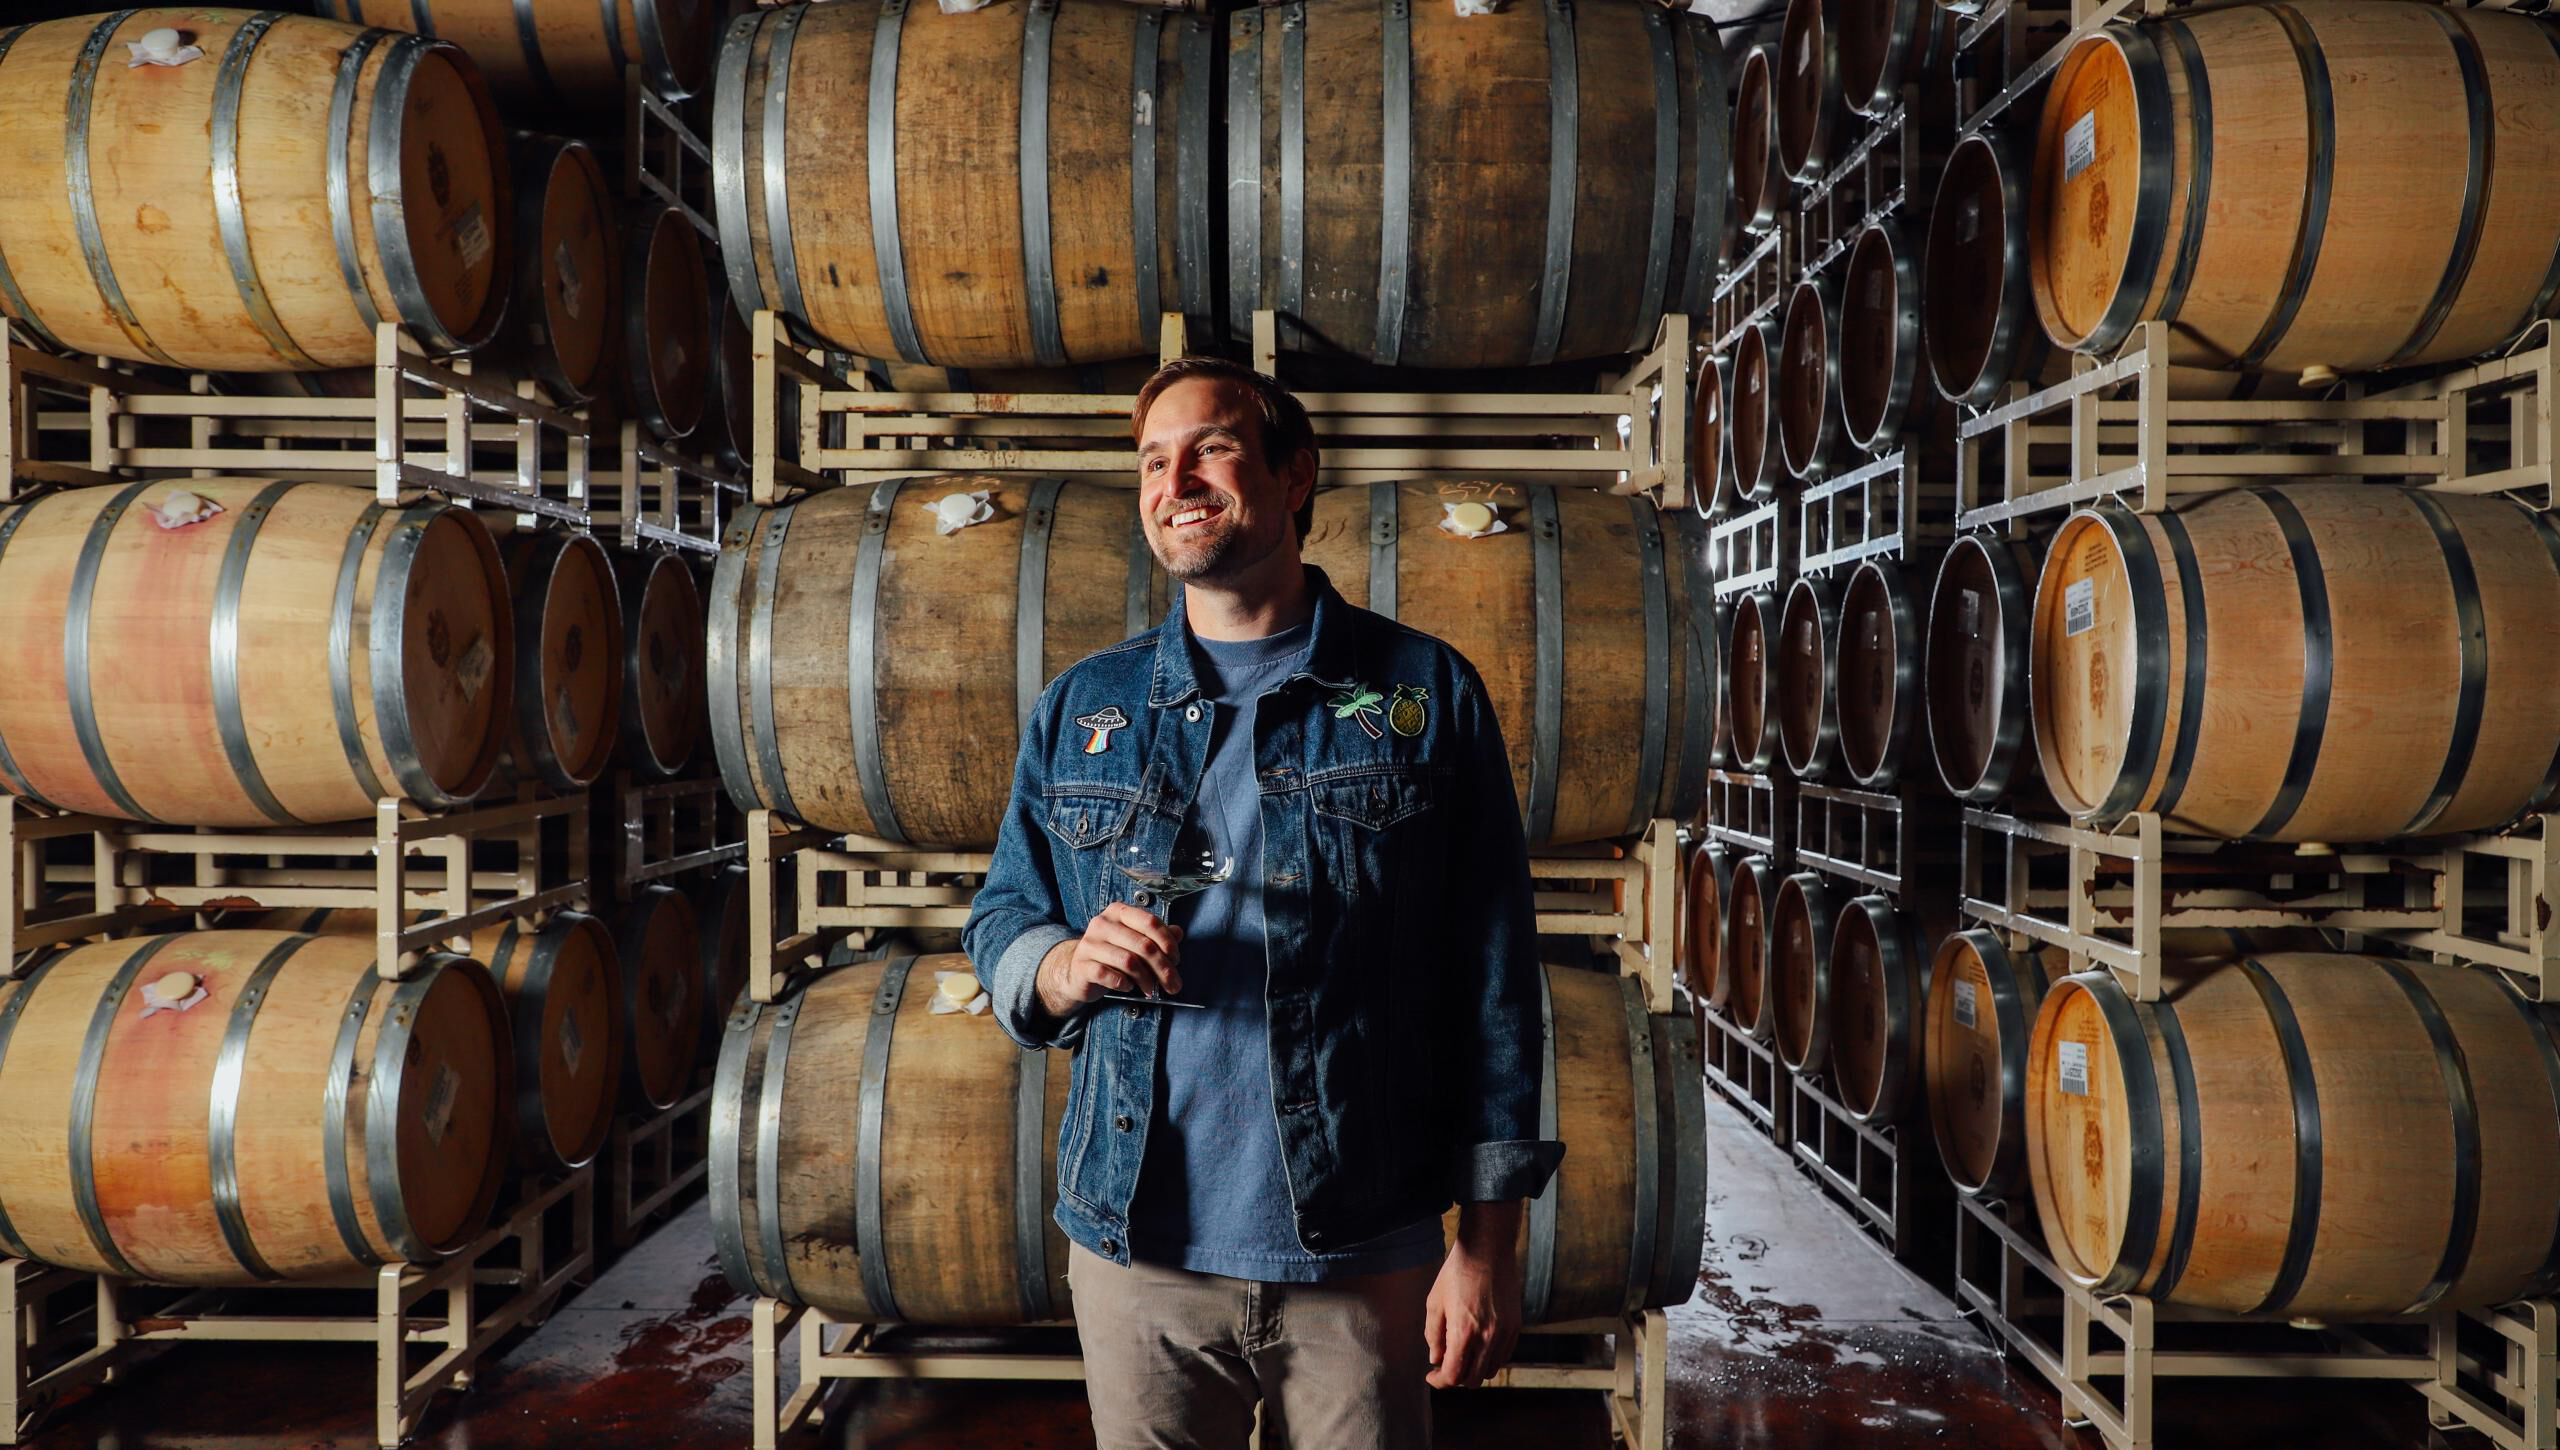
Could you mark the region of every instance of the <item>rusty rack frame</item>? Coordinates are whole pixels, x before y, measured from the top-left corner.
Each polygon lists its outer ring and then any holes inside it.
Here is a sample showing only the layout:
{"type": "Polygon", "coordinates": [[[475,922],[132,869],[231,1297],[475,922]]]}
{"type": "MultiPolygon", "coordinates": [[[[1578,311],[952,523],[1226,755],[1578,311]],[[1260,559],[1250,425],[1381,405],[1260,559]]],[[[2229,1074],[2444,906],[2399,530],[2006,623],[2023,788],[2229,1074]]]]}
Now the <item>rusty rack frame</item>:
{"type": "Polygon", "coordinates": [[[1958,813],[1955,801],[1908,781],[1890,792],[1808,783],[1796,785],[1791,858],[1798,867],[1826,873],[1870,890],[1895,895],[1943,888],[1954,881],[1960,861],[1952,839],[1958,813]]]}
{"type": "Polygon", "coordinates": [[[1762,235],[1718,278],[1711,300],[1709,316],[1712,350],[1719,356],[1729,356],[1735,342],[1747,328],[1774,318],[1783,305],[1790,288],[1801,271],[1794,214],[1787,210],[1770,232],[1762,235]]]}
{"type": "Polygon", "coordinates": [[[574,796],[491,804],[434,814],[397,799],[380,800],[371,823],[265,829],[171,828],[100,817],[51,813],[14,798],[0,816],[0,977],[32,947],[125,931],[173,915],[232,909],[352,907],[377,911],[378,973],[399,980],[426,950],[500,920],[588,903],[588,799],[574,796]],[[86,863],[46,862],[46,842],[84,836],[90,840],[86,863]],[[154,880],[150,862],[192,858],[188,881],[154,880]],[[441,911],[437,920],[403,927],[403,911],[441,911]],[[474,859],[511,849],[512,869],[474,859]]]}
{"type": "Polygon", "coordinates": [[[2343,850],[2334,855],[2271,855],[2269,848],[2164,835],[2160,817],[2142,812],[2109,833],[1967,809],[1963,816],[1962,910],[1967,916],[2066,950],[2076,971],[2107,967],[2138,1001],[2158,1001],[2163,985],[2160,933],[2172,927],[2235,928],[2314,927],[2371,937],[2506,974],[2528,1000],[2551,1001],[2560,985],[2560,936],[2545,925],[2553,885],[2554,817],[2536,816],[2511,832],[2343,850]],[[2504,899],[2486,932],[2465,920],[2492,893],[2504,899]],[[2062,877],[2038,881],[2033,866],[2058,857],[2066,866],[2062,877]],[[2101,872],[2124,877],[2122,885],[2102,884],[2101,872]]]}
{"type": "Polygon", "coordinates": [[[1725,600],[1759,588],[1775,589],[1792,582],[1797,557],[1796,511],[1785,491],[1773,501],[1710,522],[1708,553],[1714,599],[1725,600]]]}
{"type": "Polygon", "coordinates": [[[1692,1013],[1697,1021],[1707,1082],[1762,1129],[1776,1146],[1786,1150],[1793,1144],[1795,1097],[1792,1085],[1793,1073],[1777,1058],[1773,1045],[1758,1042],[1722,1012],[1699,1002],[1692,1013]]]}
{"type": "MultiPolygon", "coordinates": [[[[1685,504],[1689,342],[1687,317],[1668,313],[1652,348],[1624,377],[1593,393],[1440,393],[1302,392],[1325,456],[1321,482],[1338,483],[1496,477],[1515,482],[1601,483],[1618,493],[1659,492],[1665,507],[1685,504]]],[[[1112,394],[887,391],[861,375],[840,381],[786,342],[779,321],[760,311],[752,325],[758,403],[750,497],[759,504],[778,502],[792,489],[941,472],[1060,472],[1134,487],[1137,461],[1126,428],[1134,397],[1112,394]],[[796,448],[787,444],[769,401],[790,385],[802,389],[796,448]],[[821,443],[822,426],[832,419],[844,429],[840,444],[821,443]]],[[[1272,313],[1254,314],[1258,364],[1277,368],[1272,313]]],[[[1179,314],[1165,314],[1160,352],[1170,359],[1186,350],[1188,332],[1179,314]]]]}
{"type": "Polygon", "coordinates": [[[2422,1316],[2317,1330],[2319,1341],[2238,1349],[2214,1345],[2216,1333],[2234,1326],[2268,1327],[2283,1321],[2189,1310],[2132,1296],[2101,1299],[2064,1280],[2044,1250],[2031,1206],[1960,1198],[1956,1245],[1958,1299],[1992,1333],[2054,1388],[2067,1421],[2095,1429],[2113,1450],[2156,1450],[2155,1404],[2162,1382],[2183,1379],[2383,1380],[2405,1383],[2425,1398],[2434,1428],[2475,1430],[2503,1450],[2549,1450],[2560,1441],[2560,1313],[2550,1301],[2528,1301],[2483,1311],[2438,1311],[2422,1316]]]}
{"type": "MultiPolygon", "coordinates": [[[[775,1450],[796,1432],[822,1423],[844,1381],[891,1379],[1081,1381],[1083,1364],[1072,1340],[1046,1325],[1004,1332],[915,1330],[905,1326],[843,1322],[822,1311],[758,1297],[751,1311],[755,1450],[775,1450]],[[942,1348],[929,1341],[957,1337],[982,1342],[942,1348]],[[785,1365],[786,1347],[795,1351],[796,1364],[785,1365]]],[[[1485,1382],[1486,1389],[1598,1390],[1606,1396],[1612,1429],[1628,1450],[1668,1450],[1667,1320],[1658,1308],[1611,1320],[1588,1320],[1530,1328],[1523,1341],[1558,1340],[1566,1352],[1550,1358],[1523,1355],[1485,1382]]],[[[1263,1444],[1258,1423],[1251,1443],[1263,1444]]]]}
{"type": "Polygon", "coordinates": [[[1789,1072],[1791,1150],[1799,1168],[1850,1211],[1850,1217],[1897,1261],[1923,1268],[1943,1254],[1946,1201],[1954,1190],[1940,1168],[1932,1136],[1916,1123],[1877,1125],[1859,1121],[1829,1092],[1827,1083],[1818,1074],[1789,1072]]]}
{"type": "MultiPolygon", "coordinates": [[[[762,809],[748,813],[746,828],[751,923],[779,923],[778,870],[791,871],[793,909],[787,933],[771,928],[751,934],[749,997],[771,1002],[789,989],[790,969],[839,937],[917,929],[956,929],[966,924],[975,892],[992,860],[990,852],[921,849],[861,836],[828,837],[811,829],[785,833],[779,815],[762,809]]],[[[1644,980],[1650,1011],[1671,1011],[1680,874],[1676,822],[1657,818],[1633,843],[1554,847],[1530,857],[1539,935],[1613,937],[1623,971],[1644,980]]]]}
{"type": "Polygon", "coordinates": [[[354,399],[216,394],[209,374],[147,374],[54,356],[12,341],[0,329],[0,431],[0,502],[39,484],[86,485],[158,474],[370,474],[378,500],[388,505],[421,490],[581,526],[587,522],[588,438],[584,417],[548,405],[531,382],[503,384],[471,376],[469,363],[430,360],[392,323],[376,327],[373,395],[354,399]],[[86,463],[28,456],[28,445],[85,434],[86,463]],[[146,440],[183,422],[188,445],[177,448],[146,440]],[[47,411],[40,397],[51,396],[66,406],[47,411]]]}
{"type": "Polygon", "coordinates": [[[1787,777],[1712,768],[1707,774],[1707,838],[1767,857],[1783,867],[1794,860],[1798,819],[1798,783],[1787,777]]]}
{"type": "MultiPolygon", "coordinates": [[[[79,1385],[106,1382],[139,1357],[185,1341],[372,1344],[376,1352],[375,1399],[377,1443],[391,1450],[412,1435],[438,1392],[469,1389],[477,1365],[503,1337],[547,1317],[573,1283],[589,1278],[596,1264],[592,1165],[534,1193],[460,1252],[432,1266],[386,1265],[371,1275],[330,1285],[287,1284],[286,1290],[334,1288],[354,1296],[370,1291],[371,1309],[363,1313],[268,1315],[226,1312],[227,1302],[268,1292],[260,1289],[192,1290],[165,1305],[137,1306],[129,1296],[155,1294],[149,1287],[101,1276],[76,1275],[96,1288],[88,1342],[70,1362],[34,1376],[21,1360],[17,1314],[11,1312],[0,1348],[0,1442],[14,1446],[43,1401],[79,1385]],[[420,1305],[441,1295],[441,1313],[421,1314],[420,1305]],[[483,1290],[495,1291],[496,1304],[484,1307],[483,1290]],[[416,1346],[434,1350],[418,1364],[416,1346]]],[[[0,1260],[0,1309],[17,1310],[28,1291],[58,1293],[63,1286],[51,1272],[14,1260],[0,1260]]]]}
{"type": "Polygon", "coordinates": [[[609,1133],[601,1197],[608,1244],[618,1250],[632,1244],[648,1224],[707,1178],[712,1088],[706,1084],[661,1112],[620,1116],[609,1133]]]}
{"type": "Polygon", "coordinates": [[[2177,398],[2165,324],[2145,321],[2111,361],[2077,358],[2073,377],[1965,419],[1958,428],[1957,527],[2017,529],[2026,517],[2112,498],[2145,513],[2171,508],[2183,497],[2266,483],[2336,480],[2392,482],[2467,494],[2517,493],[2530,508],[2555,507],[2554,351],[2552,323],[2538,322],[2506,356],[2356,397],[2364,383],[2347,379],[2341,399],[2203,401],[2177,398]]]}
{"type": "Polygon", "coordinates": [[[1951,477],[1931,478],[1920,447],[1899,448],[1819,483],[1804,485],[1797,499],[1798,574],[1809,575],[1850,568],[1869,558],[1903,558],[1944,545],[1954,534],[1956,491],[1951,477]]]}
{"type": "Polygon", "coordinates": [[[599,799],[610,799],[615,813],[611,870],[618,894],[626,898],[638,886],[746,858],[742,821],[717,774],[662,782],[637,782],[626,772],[617,772],[610,786],[598,786],[599,799]]]}

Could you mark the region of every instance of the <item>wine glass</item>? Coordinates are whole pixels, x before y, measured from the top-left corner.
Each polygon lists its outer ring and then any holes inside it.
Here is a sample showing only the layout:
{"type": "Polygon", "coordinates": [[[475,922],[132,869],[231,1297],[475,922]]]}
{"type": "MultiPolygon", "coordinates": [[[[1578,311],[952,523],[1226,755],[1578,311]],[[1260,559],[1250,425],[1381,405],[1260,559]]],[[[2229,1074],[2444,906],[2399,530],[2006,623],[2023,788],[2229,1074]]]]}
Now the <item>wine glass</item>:
{"type": "MultiPolygon", "coordinates": [[[[1142,843],[1130,837],[1130,829],[1124,825],[1123,840],[1115,850],[1115,868],[1156,903],[1165,906],[1230,879],[1236,867],[1234,857],[1220,855],[1208,831],[1198,822],[1196,804],[1179,827],[1169,861],[1160,868],[1147,858],[1142,843]]],[[[1105,993],[1100,1000],[1146,1006],[1168,1006],[1200,1008],[1203,1004],[1155,994],[1105,993]]],[[[1143,813],[1133,809],[1129,814],[1132,827],[1143,813]]]]}

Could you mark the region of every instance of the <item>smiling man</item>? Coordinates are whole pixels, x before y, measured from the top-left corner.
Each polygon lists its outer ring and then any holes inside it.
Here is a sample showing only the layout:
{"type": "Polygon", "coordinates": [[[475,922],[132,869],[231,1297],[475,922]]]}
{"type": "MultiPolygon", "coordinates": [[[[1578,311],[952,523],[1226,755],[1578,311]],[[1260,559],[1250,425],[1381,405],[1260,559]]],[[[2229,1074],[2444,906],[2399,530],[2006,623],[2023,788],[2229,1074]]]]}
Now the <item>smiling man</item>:
{"type": "Polygon", "coordinates": [[[1476,1384],[1506,1361],[1520,1323],[1522,1214],[1564,1152],[1538,1137],[1542,990],[1521,821],[1499,728],[1474,668],[1442,642],[1350,605],[1299,554],[1311,517],[1318,453],[1304,409],[1270,377],[1219,359],[1183,358],[1158,371],[1135,401],[1146,542],[1181,590],[1163,625],[1076,664],[1045,691],[1025,728],[1008,815],[963,942],[1006,1031],[1026,1047],[1073,1050],[1073,1086],[1060,1128],[1056,1220],[1072,1241],[1069,1270],[1097,1439],[1102,1447],[1244,1447],[1260,1401],[1267,1429],[1298,1450],[1427,1446],[1430,1387],[1476,1384]],[[1442,1213],[1460,1205],[1455,1243],[1443,1245],[1442,1213]]]}

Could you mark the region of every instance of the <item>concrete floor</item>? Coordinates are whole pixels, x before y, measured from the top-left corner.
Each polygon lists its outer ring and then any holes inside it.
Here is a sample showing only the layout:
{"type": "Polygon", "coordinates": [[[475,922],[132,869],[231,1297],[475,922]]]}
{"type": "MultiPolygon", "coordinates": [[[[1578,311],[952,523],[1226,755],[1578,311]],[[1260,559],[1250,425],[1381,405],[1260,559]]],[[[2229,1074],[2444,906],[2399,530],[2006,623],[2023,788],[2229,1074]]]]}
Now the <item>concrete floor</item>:
{"type": "MultiPolygon", "coordinates": [[[[1697,1294],[1670,1313],[1673,1444],[1684,1447],[1861,1447],[1944,1444],[1979,1450],[2099,1446],[2097,1437],[2064,1428],[2041,1381],[2004,1361],[1943,1295],[1884,1256],[1712,1091],[1710,1231],[1697,1294]]],[[[713,1260],[707,1212],[698,1201],[483,1370],[473,1391],[441,1401],[413,1443],[436,1450],[538,1450],[584,1442],[629,1450],[746,1446],[750,1407],[748,1303],[730,1291],[713,1260]]],[[[184,1345],[114,1388],[67,1404],[29,1444],[39,1450],[350,1450],[371,1444],[371,1355],[350,1346],[252,1348],[184,1345]]],[[[1037,1450],[1091,1443],[1080,1385],[944,1383],[869,1387],[833,1420],[824,1443],[867,1450],[1037,1450]]],[[[2284,1442],[2356,1450],[2429,1444],[2416,1397],[2403,1389],[2259,1386],[2163,1397],[2162,1450],[2284,1442]]],[[[1440,1446],[1604,1450],[1611,1438],[1595,1396],[1574,1392],[1474,1391],[1439,1395],[1440,1446]]]]}

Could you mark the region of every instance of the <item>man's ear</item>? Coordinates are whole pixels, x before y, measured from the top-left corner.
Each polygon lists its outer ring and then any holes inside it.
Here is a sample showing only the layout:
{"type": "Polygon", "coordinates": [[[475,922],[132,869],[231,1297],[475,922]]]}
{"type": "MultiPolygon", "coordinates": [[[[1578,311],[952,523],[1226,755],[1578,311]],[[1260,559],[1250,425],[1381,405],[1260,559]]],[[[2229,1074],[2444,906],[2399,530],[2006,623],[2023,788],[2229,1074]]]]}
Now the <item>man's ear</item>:
{"type": "Polygon", "coordinates": [[[1302,447],[1292,458],[1285,471],[1287,486],[1287,508],[1292,515],[1305,508],[1310,500],[1317,478],[1319,464],[1316,450],[1302,447]]]}

